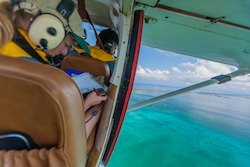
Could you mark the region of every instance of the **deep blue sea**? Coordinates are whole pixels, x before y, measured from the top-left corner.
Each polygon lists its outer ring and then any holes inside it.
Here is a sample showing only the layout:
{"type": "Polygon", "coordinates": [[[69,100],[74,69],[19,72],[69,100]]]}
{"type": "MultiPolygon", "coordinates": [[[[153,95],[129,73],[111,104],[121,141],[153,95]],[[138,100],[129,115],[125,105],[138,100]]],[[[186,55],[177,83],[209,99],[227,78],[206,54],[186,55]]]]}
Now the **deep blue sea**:
{"type": "MultiPolygon", "coordinates": [[[[157,103],[152,105],[135,110],[126,113],[123,125],[116,145],[107,167],[250,167],[250,96],[221,94],[217,93],[208,93],[196,91],[177,96],[157,103]]],[[[139,84],[135,84],[132,93],[129,105],[164,94],[168,91],[176,90],[177,88],[169,87],[139,84]]]]}

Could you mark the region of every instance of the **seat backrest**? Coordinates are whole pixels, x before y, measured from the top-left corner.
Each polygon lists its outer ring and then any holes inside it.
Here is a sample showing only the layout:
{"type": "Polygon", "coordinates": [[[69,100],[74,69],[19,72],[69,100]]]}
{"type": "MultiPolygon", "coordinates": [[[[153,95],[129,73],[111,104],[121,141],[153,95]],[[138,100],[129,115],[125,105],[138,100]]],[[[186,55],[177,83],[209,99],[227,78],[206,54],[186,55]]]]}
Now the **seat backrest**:
{"type": "Polygon", "coordinates": [[[107,86],[109,84],[110,74],[110,69],[107,63],[100,60],[95,59],[88,57],[80,55],[69,55],[65,57],[62,62],[61,68],[64,72],[67,68],[76,70],[84,72],[88,72],[93,75],[100,76],[104,76],[104,82],[107,86]]]}
{"type": "Polygon", "coordinates": [[[49,149],[53,147],[60,149],[63,148],[63,152],[70,166],[84,166],[86,162],[86,137],[82,95],[79,89],[73,80],[65,73],[59,69],[51,66],[20,58],[16,58],[0,55],[0,104],[1,108],[0,113],[0,133],[14,131],[22,132],[30,136],[39,147],[49,149]]]}

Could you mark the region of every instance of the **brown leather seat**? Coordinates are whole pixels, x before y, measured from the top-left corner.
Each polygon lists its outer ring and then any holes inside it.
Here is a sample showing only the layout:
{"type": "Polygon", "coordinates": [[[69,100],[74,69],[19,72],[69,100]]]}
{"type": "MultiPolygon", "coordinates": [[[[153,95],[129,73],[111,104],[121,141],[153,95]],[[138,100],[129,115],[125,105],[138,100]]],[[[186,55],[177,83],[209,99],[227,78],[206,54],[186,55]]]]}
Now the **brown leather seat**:
{"type": "Polygon", "coordinates": [[[99,76],[103,76],[105,77],[104,82],[107,86],[109,84],[110,74],[110,69],[107,63],[99,60],[84,56],[80,55],[67,55],[63,60],[61,68],[64,72],[68,68],[84,72],[88,72],[93,75],[99,76]]]}
{"type": "MultiPolygon", "coordinates": [[[[0,113],[0,132],[16,131],[25,133],[29,135],[42,150],[37,149],[41,153],[27,152],[34,160],[34,154],[38,156],[42,156],[41,160],[46,159],[43,157],[44,150],[43,148],[48,151],[48,156],[52,152],[56,150],[58,156],[57,159],[65,166],[85,166],[86,160],[86,141],[85,122],[83,110],[83,101],[82,94],[73,80],[61,70],[51,66],[20,58],[16,58],[0,55],[0,104],[1,108],[0,113]]],[[[0,160],[6,158],[5,153],[7,152],[0,151],[0,160]]],[[[18,155],[20,162],[26,154],[22,154],[18,155]]],[[[54,157],[50,157],[48,162],[53,161],[47,167],[58,161],[50,160],[54,157]]],[[[8,159],[16,160],[14,157],[8,159]]],[[[15,156],[17,154],[11,154],[11,156],[15,156]]]]}
{"type": "MultiPolygon", "coordinates": [[[[67,68],[76,70],[84,72],[88,72],[93,75],[100,76],[104,76],[104,83],[107,85],[109,85],[110,72],[110,69],[107,63],[99,60],[84,56],[80,55],[69,55],[64,58],[62,63],[61,68],[65,72],[67,68]]],[[[87,152],[88,154],[91,150],[94,144],[96,133],[97,126],[95,126],[90,135],[87,142],[87,152]]]]}

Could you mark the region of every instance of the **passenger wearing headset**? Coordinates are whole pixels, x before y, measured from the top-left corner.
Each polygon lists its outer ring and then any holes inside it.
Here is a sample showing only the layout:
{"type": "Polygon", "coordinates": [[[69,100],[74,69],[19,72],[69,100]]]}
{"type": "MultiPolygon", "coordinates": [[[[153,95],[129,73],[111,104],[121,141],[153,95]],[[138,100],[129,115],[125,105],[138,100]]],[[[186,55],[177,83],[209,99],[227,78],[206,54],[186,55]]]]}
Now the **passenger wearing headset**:
{"type": "Polygon", "coordinates": [[[85,50],[90,53],[90,52],[83,38],[82,29],[82,21],[80,17],[73,1],[71,0],[58,0],[54,1],[46,0],[45,1],[39,0],[26,0],[28,1],[10,0],[15,4],[13,9],[14,15],[14,26],[16,30],[13,40],[1,48],[0,49],[0,53],[16,57],[30,58],[37,61],[44,63],[51,63],[52,57],[60,53],[66,55],[68,47],[75,44],[79,44],[81,48],[85,50]]]}
{"type": "MultiPolygon", "coordinates": [[[[105,29],[100,32],[99,36],[102,42],[106,53],[107,53],[113,57],[114,54],[119,42],[117,33],[114,30],[110,29],[105,29]]],[[[104,57],[101,53],[97,51],[95,54],[93,53],[90,53],[94,55],[92,57],[98,59],[102,59],[102,57],[104,57]]],[[[95,50],[99,50],[101,49],[97,42],[96,45],[97,46],[89,47],[94,53],[95,51],[95,50]]],[[[109,56],[106,57],[110,57],[111,60],[115,60],[115,58],[113,59],[109,56]]],[[[105,61],[104,59],[103,61],[105,61]]]]}
{"type": "MultiPolygon", "coordinates": [[[[90,56],[91,57],[95,59],[100,59],[98,60],[104,61],[109,65],[111,74],[112,75],[116,59],[117,58],[113,56],[118,45],[119,40],[118,37],[117,33],[114,30],[110,29],[105,29],[100,32],[99,36],[103,44],[105,50],[102,50],[98,44],[97,41],[95,46],[92,46],[88,45],[89,50],[91,51],[90,56]]],[[[89,56],[85,54],[86,52],[85,50],[72,46],[68,52],[68,54],[81,54],[87,56],[89,56]]]]}
{"type": "MultiPolygon", "coordinates": [[[[53,56],[60,53],[67,54],[68,46],[78,43],[82,48],[87,47],[82,37],[82,21],[74,5],[74,2],[70,0],[27,0],[24,2],[20,2],[16,0],[8,1],[10,0],[0,0],[0,53],[8,56],[26,58],[38,61],[44,63],[49,63],[48,56],[53,56]],[[12,20],[15,17],[14,24],[12,20]],[[27,50],[26,46],[30,47],[27,50]]],[[[105,96],[98,96],[95,92],[91,92],[84,100],[84,108],[86,124],[86,129],[87,137],[89,136],[93,128],[99,119],[102,111],[102,105],[96,106],[108,98],[105,96]],[[88,110],[86,109],[90,106],[94,106],[88,110]],[[96,110],[100,111],[96,114],[96,110]]]]}

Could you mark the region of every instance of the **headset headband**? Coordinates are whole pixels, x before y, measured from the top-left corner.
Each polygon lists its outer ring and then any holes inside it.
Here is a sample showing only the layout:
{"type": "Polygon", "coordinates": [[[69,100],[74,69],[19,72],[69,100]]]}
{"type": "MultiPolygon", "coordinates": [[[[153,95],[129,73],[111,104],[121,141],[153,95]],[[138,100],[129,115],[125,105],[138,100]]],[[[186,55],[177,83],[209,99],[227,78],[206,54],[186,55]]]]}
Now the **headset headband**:
{"type": "Polygon", "coordinates": [[[68,21],[75,8],[74,2],[71,0],[63,0],[57,5],[56,9],[50,6],[46,6],[46,5],[42,7],[42,9],[38,9],[35,5],[29,2],[21,2],[15,5],[13,10],[15,14],[15,12],[21,9],[24,9],[25,11],[26,12],[35,15],[37,15],[39,12],[40,11],[45,8],[48,7],[58,11],[64,18],[68,21]]]}
{"type": "Polygon", "coordinates": [[[73,1],[71,0],[61,0],[59,4],[56,6],[55,4],[48,2],[49,3],[43,2],[44,3],[40,4],[37,2],[19,2],[21,3],[15,5],[14,8],[14,12],[15,12],[22,9],[27,13],[34,15],[33,19],[31,20],[29,28],[28,33],[29,38],[33,44],[38,46],[43,49],[52,49],[59,45],[63,40],[65,36],[65,28],[68,27],[72,31],[69,25],[69,19],[75,9],[75,5],[73,1]]]}
{"type": "Polygon", "coordinates": [[[75,8],[74,2],[71,0],[62,0],[59,4],[56,9],[59,13],[61,13],[66,20],[69,20],[69,18],[73,12],[75,8]]]}

